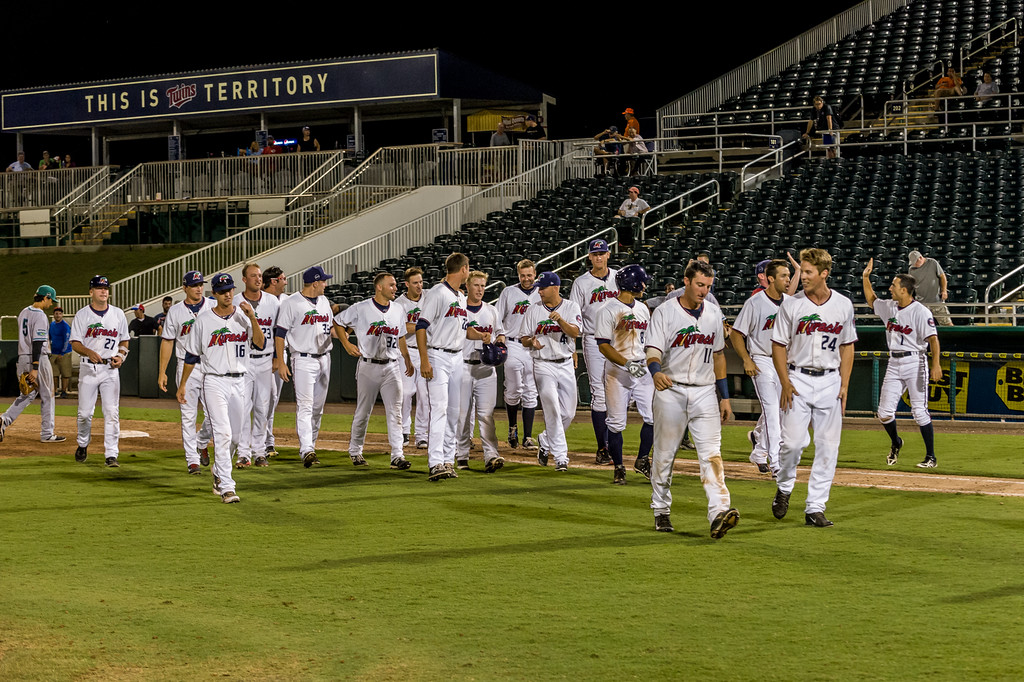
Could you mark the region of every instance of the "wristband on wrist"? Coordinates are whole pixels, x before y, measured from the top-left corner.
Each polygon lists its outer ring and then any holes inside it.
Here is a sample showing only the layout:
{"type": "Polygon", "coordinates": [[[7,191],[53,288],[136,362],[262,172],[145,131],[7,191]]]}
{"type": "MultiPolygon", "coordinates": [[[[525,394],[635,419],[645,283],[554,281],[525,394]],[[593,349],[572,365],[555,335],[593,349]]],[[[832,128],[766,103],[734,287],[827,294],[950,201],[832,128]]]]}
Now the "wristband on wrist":
{"type": "Polygon", "coordinates": [[[720,396],[720,399],[724,400],[729,398],[728,382],[727,378],[722,378],[716,380],[715,384],[720,396]]]}
{"type": "Polygon", "coordinates": [[[649,370],[652,376],[657,373],[662,372],[662,368],[660,362],[656,361],[652,361],[648,365],[649,370]]]}

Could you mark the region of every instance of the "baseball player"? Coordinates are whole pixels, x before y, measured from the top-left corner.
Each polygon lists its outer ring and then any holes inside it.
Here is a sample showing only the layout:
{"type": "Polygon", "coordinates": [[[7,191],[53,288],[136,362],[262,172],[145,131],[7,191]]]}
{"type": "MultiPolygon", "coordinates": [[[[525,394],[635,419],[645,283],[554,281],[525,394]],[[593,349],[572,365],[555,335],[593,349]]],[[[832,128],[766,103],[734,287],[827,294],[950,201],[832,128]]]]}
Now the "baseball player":
{"type": "MultiPolygon", "coordinates": [[[[280,398],[283,381],[275,368],[273,375],[267,420],[265,451],[268,458],[277,456],[276,445],[273,429],[275,413],[280,398]]],[[[284,290],[287,280],[279,266],[271,266],[264,271],[262,285],[264,292],[277,298],[279,303],[283,303],[289,296],[284,290]]]]}
{"type": "Polygon", "coordinates": [[[629,402],[634,401],[643,421],[640,434],[640,447],[633,469],[650,479],[651,469],[649,454],[653,445],[654,431],[652,405],[654,390],[653,379],[647,371],[645,349],[650,322],[650,312],[640,299],[651,279],[640,265],[626,265],[616,273],[617,296],[599,310],[595,324],[595,334],[599,349],[607,360],[605,379],[609,452],[614,464],[613,484],[626,485],[626,473],[622,455],[623,443],[622,431],[626,428],[629,402]]]}
{"type": "Polygon", "coordinates": [[[104,417],[104,438],[105,462],[108,467],[118,467],[119,423],[120,368],[129,352],[128,322],[122,310],[109,306],[109,283],[107,277],[96,275],[90,281],[90,305],[77,312],[72,323],[71,341],[73,350],[81,356],[79,380],[79,400],[77,417],[78,431],[75,458],[79,463],[87,460],[87,448],[91,439],[91,427],[97,396],[100,398],[104,417]]]}
{"type": "Polygon", "coordinates": [[[196,365],[201,362],[205,403],[212,426],[214,447],[213,478],[213,492],[221,497],[223,503],[236,503],[240,501],[232,475],[232,452],[239,446],[243,431],[242,423],[249,416],[245,410],[249,357],[252,351],[260,352],[266,347],[266,339],[255,311],[246,300],[236,306],[232,302],[235,286],[231,275],[220,273],[210,280],[216,304],[197,313],[192,332],[185,337],[186,352],[182,377],[177,393],[179,404],[187,401],[188,381],[196,365]]]}
{"type": "MultiPolygon", "coordinates": [[[[457,437],[457,460],[459,469],[469,469],[469,454],[475,421],[479,421],[486,473],[493,473],[502,468],[505,462],[499,455],[493,414],[497,395],[497,374],[494,366],[485,363],[483,341],[465,339],[463,351],[463,376],[461,386],[460,416],[457,437]]],[[[505,334],[497,309],[483,300],[488,275],[478,270],[470,273],[467,283],[467,329],[471,328],[501,344],[505,343],[505,334]]]]}
{"type": "Polygon", "coordinates": [[[934,432],[927,406],[928,381],[940,382],[943,374],[940,364],[940,349],[934,317],[926,306],[915,300],[915,282],[913,276],[905,274],[896,275],[889,288],[892,300],[884,300],[877,297],[870,282],[873,263],[872,258],[863,271],[862,281],[866,302],[886,324],[886,337],[889,350],[889,359],[879,401],[878,417],[891,440],[891,448],[887,460],[888,465],[895,465],[904,442],[898,434],[895,416],[897,405],[905,389],[908,393],[913,417],[918,425],[926,447],[926,458],[916,465],[921,468],[934,468],[937,464],[934,448],[934,432]],[[929,349],[931,353],[930,372],[925,354],[929,349]]]}
{"type": "Polygon", "coordinates": [[[773,362],[780,381],[781,436],[780,467],[777,478],[777,491],[772,504],[773,515],[778,519],[785,518],[796,479],[796,470],[804,448],[809,444],[808,425],[814,430],[815,453],[809,479],[805,513],[805,524],[823,528],[833,525],[824,515],[837,461],[842,429],[842,419],[853,362],[853,345],[857,340],[851,300],[828,287],[827,279],[832,267],[832,257],[823,249],[811,248],[800,251],[802,292],[782,300],[772,331],[773,362]]]}
{"type": "Polygon", "coordinates": [[[572,300],[560,297],[561,281],[557,273],[544,271],[537,280],[540,304],[530,306],[523,327],[522,345],[532,351],[538,396],[544,411],[545,430],[539,434],[538,462],[546,467],[550,456],[555,459],[555,471],[567,471],[569,462],[565,432],[575,416],[577,403],[577,383],[572,357],[577,339],[584,324],[580,307],[572,300]]]}
{"type": "Polygon", "coordinates": [[[41,285],[36,292],[33,303],[22,310],[18,316],[18,352],[17,375],[28,374],[28,380],[35,388],[26,394],[20,394],[0,418],[0,442],[2,442],[5,431],[20,415],[28,404],[38,396],[41,401],[41,442],[63,442],[67,437],[54,434],[55,408],[55,388],[50,360],[49,321],[45,311],[58,304],[55,289],[48,285],[41,285]]]}
{"type": "Polygon", "coordinates": [[[496,307],[508,337],[508,356],[504,366],[504,399],[508,421],[508,445],[515,450],[519,444],[518,419],[519,410],[522,406],[524,434],[522,445],[528,448],[538,447],[532,436],[537,402],[537,388],[535,383],[531,353],[517,341],[522,332],[526,314],[531,305],[539,304],[540,298],[535,285],[536,267],[532,260],[524,259],[517,264],[519,283],[513,286],[505,287],[499,296],[496,307]]]}
{"type": "MultiPolygon", "coordinates": [[[[245,469],[252,464],[265,468],[269,464],[266,452],[267,431],[271,429],[269,417],[274,385],[273,360],[274,351],[271,346],[249,354],[248,371],[245,383],[244,404],[247,408],[242,423],[241,441],[237,450],[236,467],[245,469]]],[[[233,304],[240,307],[243,301],[252,308],[265,338],[272,338],[278,315],[280,303],[277,297],[262,291],[263,273],[256,263],[248,263],[242,269],[243,292],[235,294],[233,304]]]]}
{"type": "Polygon", "coordinates": [[[313,266],[303,273],[303,287],[301,294],[289,296],[280,307],[275,333],[276,356],[274,360],[274,368],[284,382],[293,379],[296,401],[296,427],[303,466],[307,469],[319,462],[315,450],[330,378],[333,315],[330,303],[323,293],[328,279],[333,278],[319,266],[313,266]],[[291,372],[284,359],[286,344],[291,356],[291,372]]]}
{"type": "Polygon", "coordinates": [[[614,285],[616,270],[608,268],[609,248],[604,239],[594,239],[589,246],[589,258],[593,267],[574,281],[569,298],[577,304],[583,315],[583,352],[591,390],[591,416],[597,445],[596,464],[611,464],[612,460],[608,453],[607,442],[605,387],[605,370],[606,360],[599,350],[594,334],[594,324],[598,309],[608,300],[618,295],[614,285]]]}
{"type": "MultiPolygon", "coordinates": [[[[213,305],[203,295],[204,278],[199,271],[192,270],[185,273],[183,279],[184,300],[171,306],[164,320],[160,350],[160,368],[158,376],[158,387],[160,391],[167,391],[167,379],[166,370],[173,345],[177,357],[176,381],[180,386],[186,351],[184,340],[192,331],[196,315],[202,310],[213,305]]],[[[186,402],[180,404],[182,438],[188,473],[196,476],[201,472],[200,465],[209,466],[208,446],[212,438],[212,428],[208,418],[203,423],[197,436],[197,417],[200,404],[205,405],[202,394],[202,371],[191,373],[186,391],[186,402]]]]}
{"type": "Polygon", "coordinates": [[[469,277],[469,260],[465,255],[455,252],[446,259],[446,278],[426,293],[416,329],[416,339],[420,357],[421,374],[427,382],[430,404],[430,420],[428,438],[429,482],[458,477],[455,471],[456,438],[461,400],[461,383],[463,372],[462,352],[464,339],[490,341],[490,334],[482,334],[467,325],[466,296],[460,289],[469,277]]]}
{"type": "Polygon", "coordinates": [[[337,335],[347,353],[357,359],[356,374],[358,397],[351,428],[349,454],[353,465],[364,467],[367,463],[362,453],[369,418],[379,393],[384,403],[391,456],[391,469],[406,470],[412,465],[404,456],[402,430],[403,372],[409,376],[415,371],[404,339],[406,312],[395,300],[398,286],[392,274],[381,272],[374,277],[374,297],[357,303],[336,314],[333,322],[339,327],[337,335]],[[355,334],[356,344],[350,343],[349,334],[355,334]],[[404,362],[401,366],[397,362],[400,356],[404,362]]]}
{"type": "Polygon", "coordinates": [[[757,436],[752,443],[754,449],[748,459],[757,466],[760,473],[770,473],[775,477],[779,469],[779,454],[781,442],[781,425],[779,409],[780,383],[773,364],[771,334],[781,304],[786,297],[790,282],[789,266],[782,260],[772,260],[765,269],[767,288],[758,290],[744,304],[733,325],[732,343],[735,352],[743,363],[745,373],[752,378],[761,408],[761,414],[758,424],[757,436]]]}
{"type": "Polygon", "coordinates": [[[415,432],[415,444],[417,448],[426,448],[429,423],[429,401],[427,383],[420,373],[420,357],[416,342],[415,330],[421,310],[423,291],[423,280],[422,269],[418,267],[411,267],[404,272],[406,291],[395,300],[406,313],[405,327],[406,331],[405,340],[414,369],[413,376],[403,376],[403,400],[402,409],[403,443],[409,443],[412,432],[412,398],[416,397],[415,432]]]}
{"type": "Polygon", "coordinates": [[[655,515],[655,531],[672,532],[670,513],[672,498],[670,489],[675,456],[684,432],[689,428],[698,456],[701,480],[707,497],[711,537],[718,540],[739,522],[739,512],[731,506],[730,492],[726,486],[721,455],[721,422],[732,418],[726,375],[724,327],[720,308],[706,299],[714,280],[714,272],[708,264],[692,260],[685,270],[683,295],[660,305],[653,313],[646,348],[647,361],[656,391],[653,401],[654,435],[651,506],[655,515]],[[716,400],[716,387],[721,400],[716,400]]]}

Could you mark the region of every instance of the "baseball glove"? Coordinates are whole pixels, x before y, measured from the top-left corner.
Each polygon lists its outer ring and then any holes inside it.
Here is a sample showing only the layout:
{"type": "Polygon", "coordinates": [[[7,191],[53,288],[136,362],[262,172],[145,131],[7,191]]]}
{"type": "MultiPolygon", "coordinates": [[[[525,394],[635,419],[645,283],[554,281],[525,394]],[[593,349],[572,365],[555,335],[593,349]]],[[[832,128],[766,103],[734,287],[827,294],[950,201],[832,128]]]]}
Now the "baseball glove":
{"type": "Polygon", "coordinates": [[[627,371],[633,376],[637,378],[643,377],[647,372],[646,366],[641,361],[629,361],[626,366],[627,371]]]}
{"type": "Polygon", "coordinates": [[[36,389],[35,385],[29,380],[30,372],[24,372],[19,375],[19,388],[22,395],[27,395],[36,389]]]}

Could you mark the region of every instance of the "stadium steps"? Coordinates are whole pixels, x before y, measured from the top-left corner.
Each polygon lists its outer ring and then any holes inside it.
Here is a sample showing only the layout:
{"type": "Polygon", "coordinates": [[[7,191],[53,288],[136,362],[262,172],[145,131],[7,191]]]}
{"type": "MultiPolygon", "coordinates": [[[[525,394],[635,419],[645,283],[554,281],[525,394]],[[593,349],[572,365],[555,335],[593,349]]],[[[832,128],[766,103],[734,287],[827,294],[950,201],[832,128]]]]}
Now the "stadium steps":
{"type": "Polygon", "coordinates": [[[135,205],[107,205],[94,216],[89,222],[82,226],[81,231],[72,236],[68,241],[68,245],[102,245],[115,235],[132,220],[136,218],[137,211],[135,205]]]}

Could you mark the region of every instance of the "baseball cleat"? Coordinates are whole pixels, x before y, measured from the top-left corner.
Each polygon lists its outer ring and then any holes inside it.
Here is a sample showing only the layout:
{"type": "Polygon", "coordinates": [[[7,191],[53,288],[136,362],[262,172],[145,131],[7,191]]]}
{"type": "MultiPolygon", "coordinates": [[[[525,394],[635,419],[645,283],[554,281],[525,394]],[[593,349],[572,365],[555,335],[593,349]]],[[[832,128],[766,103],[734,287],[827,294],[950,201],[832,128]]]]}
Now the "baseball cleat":
{"type": "Polygon", "coordinates": [[[613,479],[612,483],[616,485],[626,485],[626,471],[625,466],[615,466],[614,468],[613,479]]]}
{"type": "Polygon", "coordinates": [[[210,464],[209,450],[208,446],[199,449],[200,461],[201,466],[209,466],[210,464]]]}
{"type": "Polygon", "coordinates": [[[904,442],[902,438],[898,438],[898,443],[892,445],[886,460],[887,465],[891,466],[897,463],[899,454],[904,442]]]}
{"type": "Polygon", "coordinates": [[[737,510],[733,508],[717,514],[710,527],[710,537],[713,539],[720,539],[731,529],[735,527],[738,523],[740,516],[737,510]]]}
{"type": "Polygon", "coordinates": [[[771,470],[767,462],[759,462],[755,463],[758,469],[759,473],[764,474],[772,474],[771,470]]]}
{"type": "Polygon", "coordinates": [[[568,470],[569,463],[568,460],[565,460],[560,462],[556,462],[555,471],[558,472],[564,472],[568,470]]]}
{"type": "Polygon", "coordinates": [[[449,478],[458,478],[458,475],[455,469],[454,463],[449,462],[445,462],[444,467],[446,471],[449,478]]]}
{"type": "Polygon", "coordinates": [[[919,468],[933,468],[937,467],[937,462],[936,457],[932,456],[931,457],[927,457],[921,462],[916,465],[919,468]]]}
{"type": "Polygon", "coordinates": [[[410,434],[404,432],[403,437],[403,445],[408,445],[410,441],[410,434]]]}
{"type": "Polygon", "coordinates": [[[46,443],[50,442],[48,443],[64,442],[68,439],[64,436],[54,434],[49,437],[45,438],[41,438],[41,442],[46,443]]]}
{"type": "Polygon", "coordinates": [[[257,456],[253,462],[254,466],[259,467],[268,467],[269,465],[268,457],[260,455],[262,456],[257,456]]]}
{"type": "Polygon", "coordinates": [[[652,467],[651,466],[651,461],[649,456],[638,456],[635,461],[633,467],[634,471],[644,476],[650,481],[652,467]]]}
{"type": "Polygon", "coordinates": [[[199,464],[192,463],[187,465],[187,473],[190,475],[197,475],[201,473],[201,468],[199,464]]]}
{"type": "Polygon", "coordinates": [[[751,445],[752,449],[757,447],[757,442],[754,430],[752,430],[747,432],[747,438],[751,445]]]}
{"type": "Polygon", "coordinates": [[[688,435],[687,437],[685,435],[680,444],[679,449],[690,450],[690,451],[695,450],[695,447],[688,435]]]}
{"type": "Polygon", "coordinates": [[[86,447],[78,446],[75,452],[75,462],[85,462],[87,458],[87,451],[86,447]]]}
{"type": "Polygon", "coordinates": [[[274,446],[270,446],[266,448],[266,458],[272,458],[278,456],[279,453],[276,450],[274,446]]]}
{"type": "Polygon", "coordinates": [[[777,489],[776,494],[771,505],[772,513],[776,519],[782,519],[787,515],[790,498],[790,494],[783,493],[780,489],[777,489]]]}
{"type": "Polygon", "coordinates": [[[499,456],[493,458],[486,463],[485,469],[485,473],[494,473],[503,467],[505,462],[503,458],[499,456]]]}
{"type": "Polygon", "coordinates": [[[548,466],[548,452],[546,448],[541,445],[538,450],[537,457],[538,463],[542,466],[548,466]]]}
{"type": "Polygon", "coordinates": [[[412,463],[403,457],[397,457],[399,458],[392,459],[390,463],[390,468],[398,470],[406,470],[410,468],[412,463]]]}
{"type": "Polygon", "coordinates": [[[240,457],[236,462],[236,468],[242,469],[251,467],[251,460],[247,457],[240,457]]]}
{"type": "Polygon", "coordinates": [[[439,464],[430,468],[427,481],[435,482],[449,478],[447,470],[443,464],[439,464]]]}
{"type": "Polygon", "coordinates": [[[595,460],[595,464],[600,465],[604,465],[611,464],[613,461],[605,447],[599,447],[596,453],[595,460]]]}
{"type": "Polygon", "coordinates": [[[309,468],[320,461],[317,458],[315,451],[310,451],[302,456],[302,463],[305,468],[309,468]]]}
{"type": "Polygon", "coordinates": [[[671,524],[669,514],[659,514],[655,516],[655,530],[659,532],[674,532],[674,528],[671,524]]]}
{"type": "Polygon", "coordinates": [[[428,442],[425,440],[419,440],[416,444],[416,448],[419,449],[426,449],[428,446],[428,442]]]}
{"type": "Polygon", "coordinates": [[[823,512],[805,513],[805,525],[819,527],[832,527],[834,524],[826,518],[823,512]]]}
{"type": "Polygon", "coordinates": [[[105,460],[105,466],[112,468],[118,468],[119,466],[118,462],[116,457],[106,457],[105,460]]]}
{"type": "Polygon", "coordinates": [[[352,461],[353,466],[367,466],[367,463],[364,457],[360,453],[355,455],[350,455],[351,463],[352,461]]]}
{"type": "Polygon", "coordinates": [[[461,470],[469,470],[469,459],[458,459],[457,462],[457,468],[461,470]]]}
{"type": "Polygon", "coordinates": [[[513,426],[509,427],[508,434],[508,443],[510,448],[515,449],[519,446],[518,430],[518,426],[513,426]]]}
{"type": "Polygon", "coordinates": [[[222,500],[225,504],[236,503],[240,502],[239,496],[233,491],[224,491],[221,496],[222,500]]]}
{"type": "Polygon", "coordinates": [[[522,443],[523,448],[532,449],[537,449],[538,445],[537,441],[531,437],[525,437],[522,443]]]}

